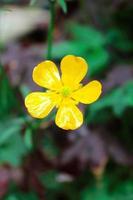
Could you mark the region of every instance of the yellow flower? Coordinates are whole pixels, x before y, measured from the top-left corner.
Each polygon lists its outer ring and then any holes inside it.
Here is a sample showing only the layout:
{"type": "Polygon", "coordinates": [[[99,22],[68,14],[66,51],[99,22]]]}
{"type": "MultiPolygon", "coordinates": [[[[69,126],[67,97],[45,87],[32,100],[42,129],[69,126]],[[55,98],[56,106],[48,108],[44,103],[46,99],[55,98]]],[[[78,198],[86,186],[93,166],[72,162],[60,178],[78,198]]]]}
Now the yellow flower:
{"type": "Polygon", "coordinates": [[[41,63],[34,68],[33,73],[33,78],[34,82],[43,87],[48,89],[46,92],[35,92],[31,93],[27,96],[25,100],[25,104],[31,116],[35,118],[40,118],[40,119],[45,117],[52,111],[54,107],[58,108],[55,120],[56,125],[63,129],[68,130],[73,130],[78,128],[82,125],[83,121],[83,115],[79,109],[76,105],[79,103],[90,104],[97,100],[100,96],[102,87],[101,83],[95,80],[91,82],[84,86],[79,82],[83,79],[87,72],[87,64],[84,59],[80,57],[76,57],[72,55],[68,55],[63,58],[61,62],[61,78],[58,70],[56,66],[53,62],[48,60],[41,63]]]}

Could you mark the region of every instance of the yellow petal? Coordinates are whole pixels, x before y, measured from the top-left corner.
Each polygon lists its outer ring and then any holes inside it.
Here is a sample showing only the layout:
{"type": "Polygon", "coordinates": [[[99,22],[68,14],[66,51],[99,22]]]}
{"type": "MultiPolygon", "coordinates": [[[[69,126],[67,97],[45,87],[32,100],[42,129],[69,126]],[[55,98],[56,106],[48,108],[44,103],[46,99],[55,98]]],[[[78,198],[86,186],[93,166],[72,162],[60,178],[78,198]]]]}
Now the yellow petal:
{"type": "Polygon", "coordinates": [[[98,99],[102,91],[102,86],[100,82],[98,81],[92,81],[80,89],[75,92],[72,93],[71,97],[77,101],[85,104],[89,104],[92,103],[98,99]]]}
{"type": "Polygon", "coordinates": [[[63,102],[60,106],[57,112],[55,121],[56,125],[65,130],[73,130],[78,128],[82,125],[83,121],[83,116],[81,112],[73,102],[73,101],[66,100],[65,103],[63,100],[63,102]]]}
{"type": "Polygon", "coordinates": [[[86,61],[82,58],[80,57],[76,57],[72,55],[67,55],[69,56],[65,56],[62,60],[61,63],[62,81],[66,87],[67,86],[68,86],[72,88],[73,89],[77,89],[79,86],[80,81],[83,79],[87,72],[87,67],[88,69],[86,61]]]}
{"type": "Polygon", "coordinates": [[[61,100],[59,95],[56,94],[51,92],[32,92],[34,93],[30,93],[25,99],[25,106],[27,107],[28,111],[32,117],[38,118],[42,118],[46,117],[59,102],[61,100]]]}
{"type": "Polygon", "coordinates": [[[34,82],[35,82],[40,86],[53,90],[56,90],[60,88],[61,86],[61,84],[59,72],[55,64],[51,61],[47,60],[48,61],[45,61],[36,66],[33,71],[33,78],[34,82]]]}

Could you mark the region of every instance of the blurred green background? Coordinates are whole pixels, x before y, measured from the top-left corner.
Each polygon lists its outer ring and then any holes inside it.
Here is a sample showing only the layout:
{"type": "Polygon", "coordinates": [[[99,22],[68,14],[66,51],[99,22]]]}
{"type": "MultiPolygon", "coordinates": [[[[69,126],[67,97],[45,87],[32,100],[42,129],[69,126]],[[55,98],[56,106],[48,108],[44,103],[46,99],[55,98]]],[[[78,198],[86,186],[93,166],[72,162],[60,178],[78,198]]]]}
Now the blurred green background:
{"type": "Polygon", "coordinates": [[[85,82],[96,79],[101,81],[103,85],[103,93],[100,99],[93,104],[82,108],[84,115],[84,124],[80,129],[70,132],[62,130],[55,126],[53,119],[54,114],[41,121],[32,119],[28,114],[24,106],[24,97],[31,91],[40,90],[32,80],[32,71],[35,65],[46,59],[47,51],[47,41],[48,29],[50,18],[50,1],[46,0],[1,0],[0,3],[0,199],[7,200],[119,200],[133,200],[133,4],[131,0],[55,0],[55,15],[54,42],[52,52],[52,60],[59,64],[62,57],[68,54],[72,54],[84,57],[87,61],[89,65],[89,70],[85,82]]]}

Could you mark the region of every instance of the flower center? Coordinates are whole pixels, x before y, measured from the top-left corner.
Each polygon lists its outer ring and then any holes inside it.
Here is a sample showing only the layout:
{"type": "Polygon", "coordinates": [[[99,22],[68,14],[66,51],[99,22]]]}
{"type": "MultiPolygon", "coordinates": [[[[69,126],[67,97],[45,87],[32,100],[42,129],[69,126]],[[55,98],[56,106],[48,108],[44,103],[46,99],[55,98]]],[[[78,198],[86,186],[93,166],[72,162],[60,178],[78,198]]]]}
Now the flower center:
{"type": "Polygon", "coordinates": [[[63,87],[61,90],[61,94],[65,97],[69,96],[71,92],[70,88],[66,87],[63,87]]]}

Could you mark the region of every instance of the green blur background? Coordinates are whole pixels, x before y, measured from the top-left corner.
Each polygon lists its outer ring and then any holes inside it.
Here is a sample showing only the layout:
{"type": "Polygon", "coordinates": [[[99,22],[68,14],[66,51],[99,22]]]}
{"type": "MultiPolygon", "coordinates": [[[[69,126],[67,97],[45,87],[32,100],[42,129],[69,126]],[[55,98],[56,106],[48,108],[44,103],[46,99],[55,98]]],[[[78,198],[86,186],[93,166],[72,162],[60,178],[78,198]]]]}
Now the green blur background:
{"type": "Polygon", "coordinates": [[[93,104],[81,108],[84,113],[84,124],[80,129],[70,132],[59,129],[54,123],[54,113],[42,121],[31,118],[28,114],[24,106],[24,97],[31,91],[41,90],[32,82],[32,71],[35,65],[47,58],[47,46],[48,28],[50,21],[50,1],[46,0],[1,0],[0,3],[0,199],[5,200],[117,200],[133,200],[133,4],[132,0],[55,0],[55,22],[52,53],[52,60],[59,64],[61,59],[64,55],[71,54],[84,57],[88,61],[89,69],[85,82],[90,81],[95,79],[101,81],[103,85],[103,92],[101,98],[93,104]]]}

